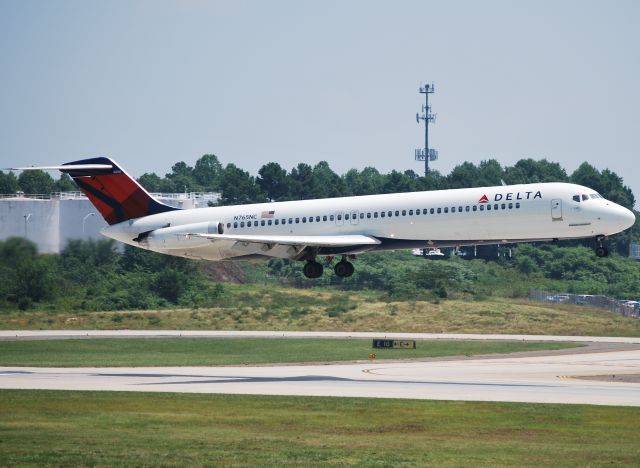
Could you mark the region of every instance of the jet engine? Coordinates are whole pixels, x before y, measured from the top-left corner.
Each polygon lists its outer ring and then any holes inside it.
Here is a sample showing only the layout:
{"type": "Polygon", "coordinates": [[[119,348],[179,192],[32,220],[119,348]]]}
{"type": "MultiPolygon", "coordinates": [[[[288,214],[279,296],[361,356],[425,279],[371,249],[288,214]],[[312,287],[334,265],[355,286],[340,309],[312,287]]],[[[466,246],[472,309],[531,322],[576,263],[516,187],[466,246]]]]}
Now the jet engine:
{"type": "Polygon", "coordinates": [[[223,223],[219,222],[201,222],[183,225],[165,227],[142,233],[135,239],[137,241],[145,247],[154,250],[166,250],[198,247],[210,243],[210,239],[198,236],[197,234],[223,234],[223,223]]]}

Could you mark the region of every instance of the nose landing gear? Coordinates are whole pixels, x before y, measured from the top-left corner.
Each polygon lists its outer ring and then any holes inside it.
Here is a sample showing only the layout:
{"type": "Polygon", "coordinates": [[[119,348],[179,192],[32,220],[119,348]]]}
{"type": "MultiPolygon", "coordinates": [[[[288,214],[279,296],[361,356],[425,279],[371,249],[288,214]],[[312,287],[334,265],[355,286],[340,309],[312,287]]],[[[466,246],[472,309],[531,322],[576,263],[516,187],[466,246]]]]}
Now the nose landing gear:
{"type": "Polygon", "coordinates": [[[597,246],[595,249],[596,256],[601,258],[606,257],[610,254],[608,250],[604,245],[605,236],[603,235],[599,235],[597,236],[596,237],[597,246]]]}

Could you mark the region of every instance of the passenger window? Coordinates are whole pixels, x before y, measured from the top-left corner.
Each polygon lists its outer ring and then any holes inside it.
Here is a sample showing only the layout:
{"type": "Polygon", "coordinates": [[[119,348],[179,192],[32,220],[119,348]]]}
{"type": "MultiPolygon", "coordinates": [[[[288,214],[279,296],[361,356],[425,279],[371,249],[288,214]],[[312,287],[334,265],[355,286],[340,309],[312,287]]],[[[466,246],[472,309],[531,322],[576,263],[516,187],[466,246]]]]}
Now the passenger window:
{"type": "Polygon", "coordinates": [[[498,204],[494,204],[494,210],[498,210],[499,209],[499,205],[498,204]]]}
{"type": "Polygon", "coordinates": [[[323,219],[324,223],[325,222],[327,221],[327,217],[325,214],[322,219],[323,219]]]}
{"type": "Polygon", "coordinates": [[[517,210],[518,209],[520,208],[520,202],[516,202],[515,206],[517,210]]]}
{"type": "Polygon", "coordinates": [[[360,214],[360,219],[364,219],[364,214],[362,211],[360,214]]]}
{"type": "Polygon", "coordinates": [[[337,215],[337,220],[342,220],[342,215],[340,214],[337,215]]]}
{"type": "Polygon", "coordinates": [[[309,221],[311,224],[314,220],[314,219],[313,216],[309,217],[309,221]]]}
{"type": "Polygon", "coordinates": [[[265,220],[261,220],[260,224],[262,225],[260,226],[265,226],[265,220]]]}
{"type": "Polygon", "coordinates": [[[238,228],[238,223],[236,222],[234,222],[233,225],[234,228],[238,228]]]}
{"type": "Polygon", "coordinates": [[[306,217],[302,217],[302,222],[305,223],[306,223],[306,217]]]}
{"type": "Polygon", "coordinates": [[[368,220],[369,219],[371,218],[371,214],[369,211],[366,216],[367,216],[368,220]]]}
{"type": "Polygon", "coordinates": [[[230,228],[231,227],[231,223],[227,223],[227,228],[230,228]]]}
{"type": "Polygon", "coordinates": [[[374,212],[374,218],[378,218],[378,212],[374,212]]]}
{"type": "Polygon", "coordinates": [[[501,206],[501,209],[504,210],[506,209],[506,204],[503,203],[501,206]]]}
{"type": "Polygon", "coordinates": [[[300,218],[296,217],[298,218],[295,218],[295,222],[297,225],[300,221],[300,218]]]}
{"type": "Polygon", "coordinates": [[[452,207],[451,210],[452,213],[455,213],[456,211],[456,207],[452,207]]]}
{"type": "Polygon", "coordinates": [[[411,215],[413,215],[413,210],[409,210],[408,214],[411,215]]]}
{"type": "Polygon", "coordinates": [[[477,205],[474,205],[472,208],[472,209],[475,213],[477,210],[477,205]]]}
{"type": "Polygon", "coordinates": [[[406,210],[402,210],[402,216],[406,216],[406,210]]]}
{"type": "Polygon", "coordinates": [[[463,210],[462,206],[459,206],[458,208],[458,212],[462,212],[463,210]]]}
{"type": "Polygon", "coordinates": [[[580,202],[580,195],[574,195],[572,198],[574,201],[579,202],[580,202]]]}
{"type": "Polygon", "coordinates": [[[469,212],[470,210],[470,206],[466,206],[465,209],[466,212],[469,212]]]}
{"type": "Polygon", "coordinates": [[[448,207],[445,207],[444,209],[444,213],[448,213],[448,209],[449,211],[448,207]]]}
{"type": "Polygon", "coordinates": [[[479,209],[481,210],[479,211],[484,211],[484,209],[485,205],[480,205],[479,209]]]}
{"type": "Polygon", "coordinates": [[[293,218],[289,218],[288,220],[288,224],[293,224],[293,218]]]}
{"type": "Polygon", "coordinates": [[[383,210],[380,214],[380,217],[383,218],[387,215],[386,214],[383,210]]]}
{"type": "Polygon", "coordinates": [[[392,211],[388,211],[387,215],[389,216],[387,217],[392,217],[393,212],[392,211]]]}
{"type": "Polygon", "coordinates": [[[316,216],[316,222],[320,222],[320,216],[316,216]]]}
{"type": "Polygon", "coordinates": [[[397,210],[396,212],[395,210],[395,216],[399,216],[400,214],[401,213],[397,210]]]}
{"type": "Polygon", "coordinates": [[[260,224],[259,223],[258,221],[254,221],[254,227],[256,227],[260,224]]]}
{"type": "Polygon", "coordinates": [[[350,219],[350,215],[349,214],[345,214],[345,220],[349,220],[350,219]]]}
{"type": "Polygon", "coordinates": [[[416,209],[415,211],[415,215],[420,215],[420,209],[416,209]]]}
{"type": "Polygon", "coordinates": [[[489,204],[487,205],[486,206],[487,211],[491,210],[491,205],[489,204]]]}
{"type": "Polygon", "coordinates": [[[242,228],[244,228],[244,224],[246,223],[242,222],[240,224],[241,229],[242,228]]]}
{"type": "Polygon", "coordinates": [[[329,221],[334,221],[334,215],[330,215],[329,219],[331,220],[329,221]]]}
{"type": "MultiPolygon", "coordinates": [[[[274,220],[275,225],[279,225],[279,220],[277,219],[274,220]]],[[[271,224],[271,221],[269,221],[269,224],[271,224]]]]}
{"type": "Polygon", "coordinates": [[[435,210],[436,209],[432,208],[430,210],[430,214],[434,214],[435,210]]]}
{"type": "Polygon", "coordinates": [[[437,208],[437,213],[440,214],[442,213],[442,209],[441,208],[437,208]]]}
{"type": "Polygon", "coordinates": [[[428,210],[427,209],[423,209],[423,213],[425,216],[428,212],[428,210]]]}

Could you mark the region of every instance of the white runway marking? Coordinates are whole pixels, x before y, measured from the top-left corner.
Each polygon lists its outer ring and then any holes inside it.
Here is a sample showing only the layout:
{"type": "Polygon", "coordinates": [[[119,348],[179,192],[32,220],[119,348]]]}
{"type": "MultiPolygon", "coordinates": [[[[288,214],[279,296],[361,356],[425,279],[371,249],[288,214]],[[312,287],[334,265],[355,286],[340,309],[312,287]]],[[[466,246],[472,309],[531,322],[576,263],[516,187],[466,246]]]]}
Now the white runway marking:
{"type": "Polygon", "coordinates": [[[640,406],[640,383],[607,382],[578,379],[574,376],[640,374],[640,350],[621,350],[621,351],[567,354],[552,356],[482,358],[484,359],[388,363],[383,362],[350,364],[222,367],[77,368],[0,368],[0,388],[31,389],[91,390],[208,393],[363,397],[450,400],[528,402],[640,406]]]}

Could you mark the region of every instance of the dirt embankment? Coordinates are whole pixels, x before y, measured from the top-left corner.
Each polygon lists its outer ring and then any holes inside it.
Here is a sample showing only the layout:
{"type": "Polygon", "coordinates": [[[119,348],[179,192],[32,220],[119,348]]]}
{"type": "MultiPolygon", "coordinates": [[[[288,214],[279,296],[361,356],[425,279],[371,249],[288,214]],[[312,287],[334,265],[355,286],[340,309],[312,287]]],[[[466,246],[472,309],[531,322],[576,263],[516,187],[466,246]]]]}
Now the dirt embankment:
{"type": "Polygon", "coordinates": [[[217,282],[240,284],[246,284],[246,275],[240,266],[236,263],[229,261],[225,261],[223,262],[204,262],[203,269],[207,277],[217,282]]]}

